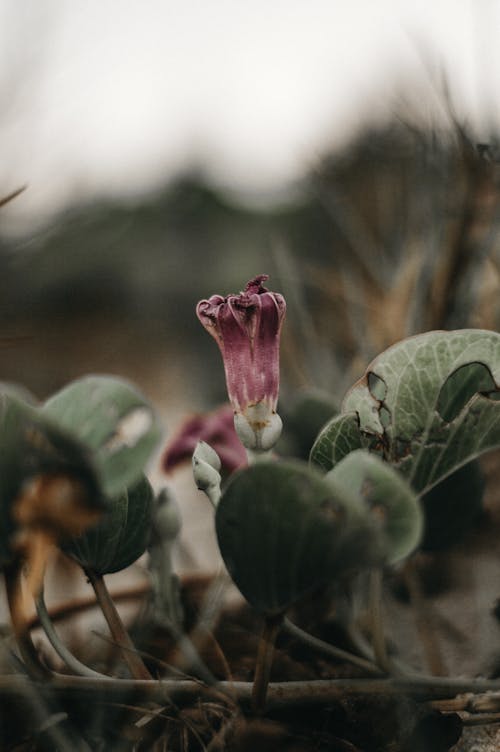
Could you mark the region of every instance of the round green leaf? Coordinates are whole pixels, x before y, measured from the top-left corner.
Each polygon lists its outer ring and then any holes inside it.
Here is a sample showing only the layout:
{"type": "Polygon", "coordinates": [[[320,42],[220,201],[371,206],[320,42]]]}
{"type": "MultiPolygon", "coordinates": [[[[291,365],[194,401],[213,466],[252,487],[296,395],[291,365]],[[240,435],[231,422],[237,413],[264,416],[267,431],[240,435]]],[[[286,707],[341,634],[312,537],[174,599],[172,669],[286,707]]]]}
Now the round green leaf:
{"type": "Polygon", "coordinates": [[[90,569],[99,574],[106,574],[120,571],[134,562],[143,554],[149,541],[154,494],[151,486],[147,479],[143,476],[137,483],[117,496],[109,502],[109,511],[96,526],[89,529],[82,535],[66,541],[62,547],[64,551],[86,569],[90,569]]]}
{"type": "Polygon", "coordinates": [[[365,517],[380,545],[373,550],[380,563],[392,564],[409,555],[418,545],[422,537],[423,525],[423,515],[419,501],[413,490],[400,474],[384,461],[364,450],[357,450],[350,453],[325,476],[325,480],[334,482],[337,488],[356,495],[364,506],[365,517]]]}
{"type": "Polygon", "coordinates": [[[145,464],[159,441],[160,433],[158,422],[150,405],[135,388],[125,381],[113,376],[88,376],[71,383],[48,400],[42,411],[63,428],[77,437],[81,442],[92,450],[105,495],[113,497],[141,477],[145,464]]]}
{"type": "Polygon", "coordinates": [[[345,546],[357,513],[356,504],[348,491],[340,491],[309,469],[305,463],[277,462],[260,462],[233,475],[218,505],[216,515],[216,529],[220,550],[228,571],[245,598],[258,610],[267,614],[280,613],[301,597],[346,568],[345,546]]]}

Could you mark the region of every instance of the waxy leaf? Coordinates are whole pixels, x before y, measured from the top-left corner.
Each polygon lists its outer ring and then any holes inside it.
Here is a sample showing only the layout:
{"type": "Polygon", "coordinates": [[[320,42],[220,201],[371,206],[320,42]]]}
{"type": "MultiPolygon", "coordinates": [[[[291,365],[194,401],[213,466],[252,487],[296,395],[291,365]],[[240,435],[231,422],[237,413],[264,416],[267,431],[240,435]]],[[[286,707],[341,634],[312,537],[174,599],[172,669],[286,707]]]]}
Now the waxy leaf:
{"type": "Polygon", "coordinates": [[[154,494],[151,486],[146,478],[142,477],[138,482],[110,501],[108,511],[97,525],[90,528],[82,535],[66,541],[62,547],[65,552],[84,567],[102,575],[119,571],[133,563],[144,553],[150,537],[154,494]]]}
{"type": "Polygon", "coordinates": [[[74,532],[84,526],[86,520],[95,520],[104,507],[95,472],[85,447],[41,415],[36,409],[20,400],[10,392],[0,392],[0,563],[4,564],[12,558],[13,535],[23,529],[42,529],[55,539],[74,532]]]}
{"type": "Polygon", "coordinates": [[[359,510],[359,504],[348,491],[336,489],[334,482],[328,483],[303,463],[295,462],[260,462],[234,474],[223,494],[216,511],[216,529],[220,550],[228,571],[241,592],[254,608],[268,615],[281,613],[304,595],[329,580],[352,564],[354,559],[354,539],[349,536],[359,510]]]}
{"type": "Polygon", "coordinates": [[[120,379],[107,376],[89,376],[71,383],[48,400],[42,411],[60,426],[77,437],[83,444],[91,449],[105,495],[113,497],[141,477],[144,466],[158,442],[160,435],[158,423],[151,406],[131,385],[120,379]]]}
{"type": "Polygon", "coordinates": [[[311,451],[311,463],[328,471],[354,448],[364,447],[377,452],[403,474],[417,492],[424,493],[467,462],[484,452],[500,445],[500,335],[494,332],[470,329],[447,332],[441,331],[430,332],[404,340],[385,351],[370,364],[364,376],[348,393],[342,406],[342,414],[330,422],[320,433],[311,451]]]}
{"type": "Polygon", "coordinates": [[[35,406],[37,403],[35,396],[27,389],[23,386],[16,383],[8,382],[0,382],[0,393],[12,397],[22,403],[29,405],[35,406]]]}
{"type": "Polygon", "coordinates": [[[325,475],[325,480],[334,482],[337,488],[356,495],[361,501],[367,520],[372,527],[377,543],[373,550],[375,564],[393,564],[410,554],[419,544],[423,529],[423,515],[418,498],[401,474],[381,459],[365,450],[357,450],[350,453],[325,475]]]}
{"type": "Polygon", "coordinates": [[[316,390],[304,390],[294,402],[291,407],[287,409],[286,404],[280,403],[280,413],[283,418],[284,430],[278,446],[278,453],[283,456],[291,456],[307,460],[312,446],[320,429],[338,412],[338,406],[329,394],[316,390]]]}

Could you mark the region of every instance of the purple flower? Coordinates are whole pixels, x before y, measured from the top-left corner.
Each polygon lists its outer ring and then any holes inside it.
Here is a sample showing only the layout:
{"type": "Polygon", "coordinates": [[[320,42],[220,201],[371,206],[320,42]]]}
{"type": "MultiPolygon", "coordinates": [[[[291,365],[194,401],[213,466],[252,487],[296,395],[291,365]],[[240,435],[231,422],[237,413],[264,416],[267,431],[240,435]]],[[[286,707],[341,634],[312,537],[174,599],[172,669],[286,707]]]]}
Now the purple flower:
{"type": "Polygon", "coordinates": [[[183,462],[191,459],[193,453],[199,441],[205,441],[216,451],[220,458],[223,471],[230,473],[247,463],[246,453],[235,431],[233,423],[233,411],[230,405],[226,404],[211,413],[193,416],[184,422],[177,433],[169,443],[162,457],[161,463],[164,470],[170,472],[183,462]]]}
{"type": "Polygon", "coordinates": [[[276,412],[279,388],[279,348],[280,334],[286,308],[285,300],[280,294],[268,291],[262,283],[268,279],[268,275],[259,275],[248,282],[244,291],[237,295],[222,296],[215,295],[198,303],[196,311],[202,324],[218,343],[223,359],[228,393],[235,415],[235,428],[244,445],[249,449],[266,450],[273,446],[281,431],[281,421],[276,412]]]}

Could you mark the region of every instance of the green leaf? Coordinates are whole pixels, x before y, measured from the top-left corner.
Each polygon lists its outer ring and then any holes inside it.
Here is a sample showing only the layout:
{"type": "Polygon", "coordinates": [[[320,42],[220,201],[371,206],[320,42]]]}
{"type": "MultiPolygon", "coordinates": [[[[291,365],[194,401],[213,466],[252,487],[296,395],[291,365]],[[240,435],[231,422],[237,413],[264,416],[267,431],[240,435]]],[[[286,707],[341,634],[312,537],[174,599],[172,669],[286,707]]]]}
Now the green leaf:
{"type": "Polygon", "coordinates": [[[35,396],[27,389],[22,385],[10,382],[0,382],[0,393],[7,395],[16,399],[20,402],[35,406],[37,403],[35,396]]]}
{"type": "Polygon", "coordinates": [[[487,450],[500,446],[500,335],[494,332],[479,330],[460,330],[451,332],[431,332],[404,340],[385,351],[371,363],[362,379],[354,385],[344,400],[341,415],[329,423],[319,435],[311,452],[311,462],[328,471],[350,451],[361,446],[378,452],[405,476],[415,490],[423,494],[460,467],[487,450]]]}
{"type": "Polygon", "coordinates": [[[349,535],[357,518],[359,504],[346,489],[341,491],[299,462],[260,462],[233,475],[218,505],[216,515],[216,529],[220,550],[228,571],[241,592],[254,608],[269,615],[280,613],[293,603],[352,564],[353,540],[349,535]]]}
{"type": "Polygon", "coordinates": [[[307,460],[309,456],[311,448],[318,433],[325,423],[338,413],[338,406],[328,394],[315,389],[309,389],[301,392],[289,409],[281,403],[280,412],[283,418],[284,430],[278,446],[278,453],[282,456],[291,456],[307,460]]]}
{"type": "Polygon", "coordinates": [[[98,486],[96,475],[87,451],[81,444],[42,416],[36,409],[17,398],[10,392],[0,392],[0,563],[4,564],[12,558],[12,537],[18,526],[16,520],[20,499],[25,499],[24,513],[30,516],[31,524],[37,524],[53,532],[56,537],[69,528],[73,529],[80,513],[88,511],[92,514],[103,509],[103,502],[98,486]],[[45,498],[37,500],[34,496],[32,505],[26,493],[30,482],[40,478],[55,479],[65,477],[76,481],[80,491],[69,496],[55,493],[55,485],[45,498]]]}
{"type": "Polygon", "coordinates": [[[367,519],[379,542],[379,563],[392,564],[405,557],[417,547],[422,536],[423,524],[423,515],[418,498],[412,489],[400,474],[384,461],[365,450],[357,450],[350,453],[325,475],[325,480],[334,482],[337,488],[356,495],[361,499],[367,519]]]}
{"type": "Polygon", "coordinates": [[[108,376],[87,376],[68,385],[46,402],[42,411],[63,428],[72,433],[84,444],[92,450],[105,495],[111,498],[136,481],[141,475],[145,465],[160,438],[158,422],[150,405],[130,384],[120,379],[108,376]]]}
{"type": "Polygon", "coordinates": [[[320,432],[313,445],[310,456],[311,463],[326,472],[333,468],[337,462],[356,449],[374,447],[376,442],[372,441],[360,432],[358,417],[353,413],[348,414],[341,414],[332,419],[320,432]]]}
{"type": "Polygon", "coordinates": [[[64,551],[86,569],[91,569],[95,572],[102,575],[119,571],[136,561],[144,552],[149,541],[154,494],[148,480],[143,476],[139,481],[110,501],[108,512],[97,525],[89,529],[82,535],[65,542],[62,547],[64,551]]]}

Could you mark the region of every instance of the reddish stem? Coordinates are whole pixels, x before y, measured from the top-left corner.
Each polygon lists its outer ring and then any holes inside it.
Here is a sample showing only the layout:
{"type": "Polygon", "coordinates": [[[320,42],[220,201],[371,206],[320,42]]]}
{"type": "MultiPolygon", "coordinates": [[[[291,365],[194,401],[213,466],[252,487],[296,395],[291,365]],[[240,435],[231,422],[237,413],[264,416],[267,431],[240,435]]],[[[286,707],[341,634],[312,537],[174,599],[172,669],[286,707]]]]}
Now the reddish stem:
{"type": "Polygon", "coordinates": [[[265,621],[259,643],[252,692],[252,705],[255,713],[260,714],[264,713],[273,658],[276,639],[283,622],[283,614],[276,616],[266,616],[265,621]]]}
{"type": "Polygon", "coordinates": [[[95,594],[107,623],[111,634],[114,640],[122,650],[123,656],[134,678],[146,680],[153,679],[140,656],[137,652],[125,628],[114,603],[105,584],[103,576],[95,572],[90,569],[86,569],[85,572],[94,590],[95,594]]]}

